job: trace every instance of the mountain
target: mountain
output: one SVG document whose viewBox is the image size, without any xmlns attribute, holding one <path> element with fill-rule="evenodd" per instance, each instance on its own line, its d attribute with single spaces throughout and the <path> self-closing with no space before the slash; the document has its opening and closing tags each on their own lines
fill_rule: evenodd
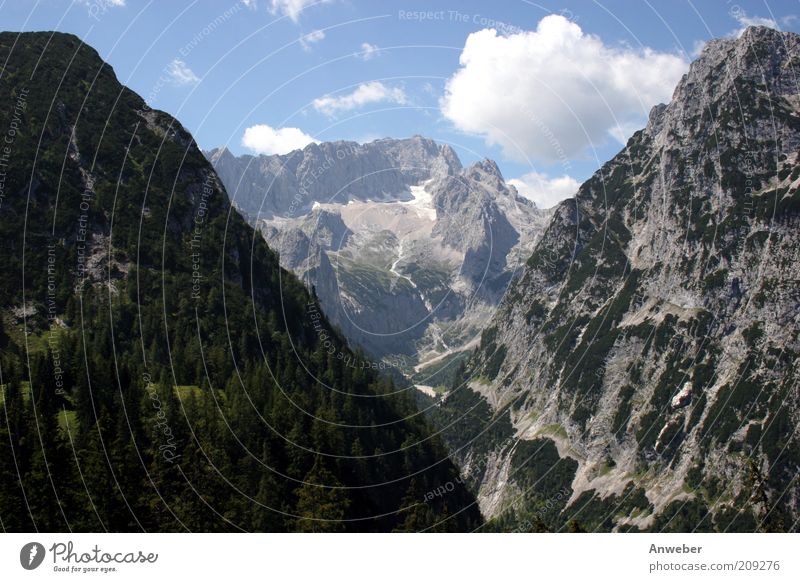
<svg viewBox="0 0 800 582">
<path fill-rule="evenodd" d="M 416 410 L 413 397 L 373 371 L 352 365 L 359 357 L 329 323 L 317 301 L 297 278 L 279 266 L 278 257 L 232 207 L 224 187 L 188 132 L 168 114 L 150 109 L 140 97 L 120 84 L 110 66 L 77 37 L 59 33 L 1 33 L 0 38 L 0 127 L 5 139 L 0 155 L 0 266 L 0 384 L 3 410 L 0 416 L 0 517 L 5 531 L 364 531 L 471 530 L 482 520 L 438 438 Z M 426 494 L 447 484 L 447 498 Z"/>
<path fill-rule="evenodd" d="M 562 202 L 464 369 L 435 415 L 453 452 L 476 491 L 491 530 L 796 531 L 800 512 L 800 448 L 797 443 L 800 309 L 798 254 L 800 247 L 800 90 L 798 83 L 800 36 L 755 26 L 738 38 L 710 41 L 678 85 L 670 103 L 653 108 L 646 127 L 633 135 L 624 149 L 582 185 L 575 199 Z"/>
<path fill-rule="evenodd" d="M 205 153 L 231 192 L 233 203 L 247 213 L 268 217 L 275 216 L 291 217 L 307 213 L 315 202 L 346 204 L 350 201 L 391 200 L 407 194 L 409 187 L 438 175 L 445 175 L 461 170 L 461 164 L 452 148 L 446 145 L 441 147 L 431 140 L 417 137 L 407 140 L 382 139 L 365 145 L 345 141 L 314 143 L 285 155 L 234 156 L 225 148 L 214 149 Z"/>
<path fill-rule="evenodd" d="M 314 144 L 286 155 L 234 157 L 226 148 L 205 153 L 230 191 L 235 205 L 256 224 L 269 244 L 279 252 L 281 263 L 313 288 L 330 319 L 350 341 L 382 359 L 381 365 L 399 368 L 425 390 L 431 390 L 428 384 L 440 385 L 457 358 L 462 358 L 477 341 L 508 286 L 543 230 L 549 215 L 507 185 L 494 161 L 484 160 L 464 169 L 453 149 L 417 135 L 408 139 L 382 139 L 370 143 L 338 142 Z"/>
</svg>

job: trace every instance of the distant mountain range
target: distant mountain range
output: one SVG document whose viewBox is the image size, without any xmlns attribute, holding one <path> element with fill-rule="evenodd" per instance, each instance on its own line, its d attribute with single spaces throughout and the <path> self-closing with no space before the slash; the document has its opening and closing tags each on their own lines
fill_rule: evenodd
<svg viewBox="0 0 800 582">
<path fill-rule="evenodd" d="M 350 340 L 375 356 L 400 364 L 400 368 L 409 373 L 422 364 L 455 356 L 474 346 L 509 284 L 543 230 L 549 216 L 506 184 L 496 164 L 488 159 L 464 169 L 451 147 L 418 136 L 404 140 L 384 139 L 365 144 L 342 142 L 315 144 L 283 156 L 233 156 L 226 148 L 206 152 L 236 205 L 263 234 L 270 246 L 278 251 L 283 265 L 313 286 L 327 314 Z M 424 374 L 417 376 L 424 385 L 431 380 Z"/>
</svg>

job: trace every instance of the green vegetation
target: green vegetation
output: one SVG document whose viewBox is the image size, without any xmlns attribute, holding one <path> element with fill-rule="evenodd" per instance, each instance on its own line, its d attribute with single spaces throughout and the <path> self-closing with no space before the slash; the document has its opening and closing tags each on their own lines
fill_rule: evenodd
<svg viewBox="0 0 800 582">
<path fill-rule="evenodd" d="M 340 257 L 336 261 L 337 275 L 342 287 L 352 290 L 360 289 L 358 296 L 367 299 L 379 295 L 396 294 L 404 291 L 409 292 L 413 291 L 413 287 L 408 280 L 390 273 L 388 269 L 381 269 L 368 264 Z"/>
<path fill-rule="evenodd" d="M 630 417 L 632 406 L 631 400 L 637 390 L 631 385 L 627 385 L 621 389 L 618 407 L 612 423 L 612 431 L 617 439 L 621 439 L 624 435 L 627 428 Z"/>
<path fill-rule="evenodd" d="M 568 434 L 562 425 L 558 424 L 552 424 L 542 427 L 538 432 L 538 434 L 548 436 L 554 436 L 564 440 L 568 438 Z"/>
<path fill-rule="evenodd" d="M 413 374 L 410 378 L 411 384 L 422 384 L 434 386 L 434 390 L 440 388 L 445 389 L 451 386 L 462 364 L 464 364 L 469 360 L 471 353 L 466 351 L 454 353 L 435 362 L 426 366 L 420 371 Z"/>
<path fill-rule="evenodd" d="M 500 515 L 484 526 L 480 531 L 499 532 L 508 532 L 512 531 L 531 532 L 558 531 L 561 527 L 560 515 L 572 493 L 571 485 L 578 465 L 574 460 L 567 458 L 561 459 L 553 442 L 548 439 L 536 439 L 531 441 L 522 440 L 517 443 L 512 459 L 511 476 L 519 490 L 508 508 Z"/>
<path fill-rule="evenodd" d="M 169 115 L 149 109 L 142 99 L 119 84 L 109 66 L 75 36 L 4 33 L 0 35 L 0 57 L 5 65 L 0 81 L 0 127 L 8 128 L 21 94 L 26 96 L 6 181 L 0 228 L 0 303 L 4 316 L 0 331 L 0 384 L 4 385 L 0 433 L 0 517 L 6 531 L 313 531 L 470 530 L 481 522 L 473 498 L 460 483 L 446 497 L 421 503 L 426 492 L 459 477 L 442 445 L 416 411 L 413 397 L 371 371 L 346 364 L 358 359 L 318 309 L 300 281 L 279 267 L 277 257 L 231 207 L 223 188 L 189 134 Z M 26 305 L 38 310 L 27 322 L 28 354 L 18 330 L 7 326 L 12 308 L 23 305 L 23 280 Z M 45 342 L 53 312 L 68 328 Z"/>
<path fill-rule="evenodd" d="M 432 424 L 442 431 L 441 435 L 449 451 L 457 458 L 464 459 L 469 452 L 474 458 L 473 470 L 468 476 L 468 480 L 471 485 L 477 484 L 483 475 L 487 455 L 498 448 L 504 448 L 513 444 L 515 433 L 510 421 L 510 405 L 494 413 L 484 398 L 472 390 L 464 383 L 467 376 L 464 364 L 459 364 L 458 370 L 454 375 L 449 393 L 440 406 L 431 409 L 428 414 Z"/>
<path fill-rule="evenodd" d="M 499 372 L 500 368 L 505 360 L 507 350 L 505 346 L 497 346 L 490 354 L 483 368 L 483 375 L 489 380 L 494 380 Z"/>
<path fill-rule="evenodd" d="M 561 523 L 576 522 L 586 531 L 609 531 L 617 527 L 628 530 L 621 523 L 627 518 L 641 517 L 651 513 L 654 508 L 648 500 L 643 489 L 636 487 L 631 481 L 619 496 L 611 495 L 602 499 L 594 490 L 585 491 L 561 513 Z"/>
<path fill-rule="evenodd" d="M 672 502 L 657 515 L 649 530 L 653 532 L 669 533 L 686 532 L 687 524 L 691 524 L 693 531 L 701 533 L 714 531 L 713 524 L 707 507 L 703 501 L 696 499 L 680 499 Z"/>
</svg>

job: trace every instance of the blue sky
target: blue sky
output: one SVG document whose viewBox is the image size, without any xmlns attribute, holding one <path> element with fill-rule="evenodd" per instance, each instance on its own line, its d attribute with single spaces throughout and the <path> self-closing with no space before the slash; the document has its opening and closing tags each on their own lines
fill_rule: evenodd
<svg viewBox="0 0 800 582">
<path fill-rule="evenodd" d="M 283 153 L 312 139 L 369 141 L 381 137 L 404 137 L 421 134 L 453 146 L 466 164 L 483 157 L 496 159 L 505 177 L 545 207 L 564 196 L 620 149 L 621 141 L 644 124 L 651 105 L 669 100 L 673 86 L 707 39 L 735 35 L 744 25 L 761 23 L 785 30 L 799 30 L 800 5 L 793 1 L 589 2 L 476 1 L 256 0 L 75 0 L 0 0 L 1 28 L 14 31 L 57 30 L 78 34 L 113 66 L 119 79 L 143 96 L 153 106 L 175 115 L 194 135 L 203 149 L 225 145 L 235 153 Z"/>
</svg>

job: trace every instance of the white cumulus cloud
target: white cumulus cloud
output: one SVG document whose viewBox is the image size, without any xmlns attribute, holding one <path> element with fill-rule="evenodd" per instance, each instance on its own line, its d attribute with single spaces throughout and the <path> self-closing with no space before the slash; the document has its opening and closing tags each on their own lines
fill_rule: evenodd
<svg viewBox="0 0 800 582">
<path fill-rule="evenodd" d="M 581 183 L 568 175 L 552 178 L 542 173 L 530 172 L 517 179 L 508 180 L 508 183 L 516 188 L 519 194 L 535 202 L 539 208 L 550 208 L 559 202 L 576 194 Z"/>
<path fill-rule="evenodd" d="M 633 123 L 643 126 L 652 105 L 669 101 L 675 86 L 688 67 L 688 62 L 678 55 L 646 49 L 608 46 L 598 37 L 584 33 L 578 25 L 559 15 L 550 15 L 540 20 L 536 30 L 503 35 L 490 28 L 470 34 L 460 56 L 460 68 L 447 82 L 440 106 L 444 116 L 462 131 L 483 136 L 488 144 L 501 146 L 508 157 L 524 161 L 526 157 L 549 161 L 562 160 L 582 153 L 589 144 L 605 141 L 609 136 L 628 137 Z"/>
<path fill-rule="evenodd" d="M 184 85 L 197 83 L 200 79 L 188 66 L 185 62 L 180 59 L 176 58 L 167 65 L 166 71 L 171 82 L 177 85 Z"/>
<path fill-rule="evenodd" d="M 325 38 L 325 33 L 321 30 L 315 30 L 311 32 L 299 38 L 299 42 L 304 51 L 310 51 L 312 44 L 319 42 Z"/>
<path fill-rule="evenodd" d="M 258 154 L 285 154 L 297 149 L 301 149 L 311 143 L 319 143 L 318 141 L 298 128 L 291 127 L 275 128 L 265 124 L 259 124 L 246 128 L 240 144 Z"/>
<path fill-rule="evenodd" d="M 369 104 L 381 102 L 400 104 L 406 104 L 408 100 L 404 90 L 399 87 L 389 87 L 378 81 L 371 81 L 360 85 L 351 93 L 336 96 L 328 95 L 315 99 L 312 104 L 316 110 L 328 116 L 333 116 L 340 112 L 349 111 Z"/>
<path fill-rule="evenodd" d="M 354 54 L 365 61 L 370 60 L 378 55 L 379 51 L 379 46 L 371 44 L 367 42 L 361 44 L 361 48 L 360 52 Z"/>
<path fill-rule="evenodd" d="M 297 22 L 299 19 L 301 12 L 307 7 L 314 4 L 328 3 L 333 0 L 271 0 L 270 7 L 270 11 L 274 14 L 280 14 L 288 16 L 292 21 Z"/>
</svg>

